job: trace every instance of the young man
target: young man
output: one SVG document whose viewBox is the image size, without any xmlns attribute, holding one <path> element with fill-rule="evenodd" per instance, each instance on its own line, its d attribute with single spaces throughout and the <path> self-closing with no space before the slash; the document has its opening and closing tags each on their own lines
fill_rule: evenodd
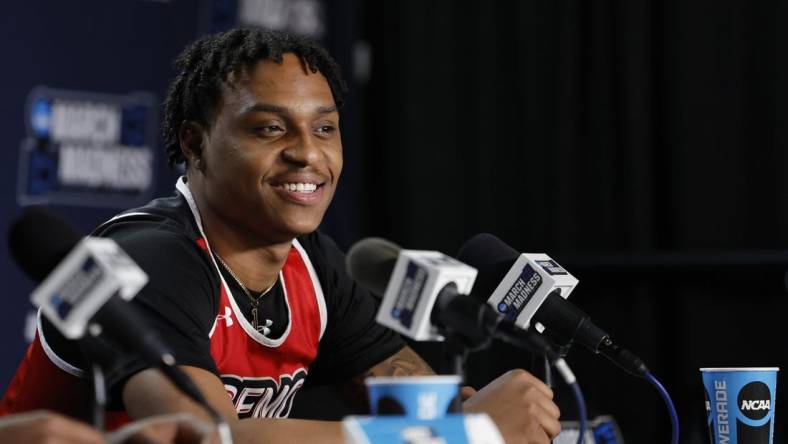
<svg viewBox="0 0 788 444">
<path fill-rule="evenodd" d="M 238 29 L 201 39 L 186 49 L 177 62 L 178 72 L 165 101 L 164 133 L 170 164 L 185 162 L 188 173 L 177 182 L 177 195 L 120 215 L 98 228 L 95 234 L 114 238 L 149 275 L 149 283 L 135 299 L 153 328 L 158 329 L 176 352 L 176 359 L 218 411 L 229 420 L 237 442 L 342 442 L 341 426 L 337 423 L 286 419 L 295 394 L 307 378 L 363 389 L 363 378 L 370 375 L 419 375 L 433 372 L 397 335 L 376 324 L 374 299 L 345 274 L 343 255 L 329 238 L 316 232 L 336 188 L 343 164 L 338 110 L 342 103 L 343 86 L 335 61 L 311 41 L 282 33 Z M 487 411 L 510 442 L 546 443 L 559 432 L 558 413 L 549 388 L 523 370 L 507 373 L 464 402 L 466 411 Z M 108 373 L 109 385 L 122 396 L 123 406 L 131 418 L 182 411 L 204 414 L 201 409 L 174 388 L 166 379 L 134 357 L 121 357 Z M 78 376 L 79 358 L 44 322 L 36 345 L 47 355 L 47 364 Z"/>
</svg>

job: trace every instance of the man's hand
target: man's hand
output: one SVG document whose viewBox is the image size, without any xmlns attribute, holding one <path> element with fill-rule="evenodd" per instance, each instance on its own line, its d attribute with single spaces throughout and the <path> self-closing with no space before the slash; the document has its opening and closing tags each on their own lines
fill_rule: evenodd
<svg viewBox="0 0 788 444">
<path fill-rule="evenodd" d="M 35 411 L 29 413 L 25 413 L 9 416 L 0 420 L 0 435 L 4 442 L 40 444 L 107 444 L 100 433 L 88 425 L 55 413 L 44 411 Z"/>
<path fill-rule="evenodd" d="M 548 444 L 561 430 L 559 419 L 560 411 L 553 401 L 553 392 L 540 380 L 524 370 L 512 370 L 499 377 L 478 392 L 467 386 L 461 388 L 461 397 L 464 401 L 463 410 L 467 413 L 487 413 L 496 424 L 507 443 L 540 444 Z M 367 405 L 366 389 L 363 380 L 369 376 L 414 376 L 435 374 L 428 365 L 408 346 L 352 380 L 345 390 L 346 394 L 352 394 L 358 405 Z"/>
<path fill-rule="evenodd" d="M 507 372 L 490 383 L 463 403 L 463 410 L 467 413 L 478 412 L 487 413 L 496 424 L 507 443 L 540 444 L 547 444 L 560 433 L 559 409 L 553 401 L 553 392 L 540 380 L 526 371 L 517 369 Z"/>
</svg>

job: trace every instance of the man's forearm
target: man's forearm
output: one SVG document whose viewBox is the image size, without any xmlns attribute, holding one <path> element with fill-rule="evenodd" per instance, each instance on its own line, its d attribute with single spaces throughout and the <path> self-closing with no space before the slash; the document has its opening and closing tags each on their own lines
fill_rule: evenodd
<svg viewBox="0 0 788 444">
<path fill-rule="evenodd" d="M 241 443 L 344 443 L 345 441 L 341 422 L 292 419 L 255 418 L 240 420 L 231 425 L 234 442 Z"/>
<path fill-rule="evenodd" d="M 343 443 L 344 439 L 341 422 L 264 418 L 238 419 L 234 409 L 220 380 L 210 372 L 192 367 L 181 367 L 200 389 L 207 400 L 225 419 L 231 428 L 234 442 L 245 443 L 298 442 L 321 443 Z M 212 421 L 206 411 L 176 389 L 158 370 L 148 369 L 131 377 L 124 388 L 124 402 L 130 416 L 134 419 L 181 412 L 191 413 L 207 421 Z"/>
<path fill-rule="evenodd" d="M 282 436 L 293 442 L 336 442 L 340 442 L 343 438 L 341 423 L 336 422 L 296 420 L 291 419 L 281 420 L 262 419 L 266 422 L 265 427 L 253 423 L 261 421 L 240 420 L 234 427 L 234 435 L 238 434 L 239 442 L 271 442 L 275 440 L 281 441 Z M 434 371 L 414 350 L 407 346 L 398 352 L 356 377 L 347 385 L 343 391 L 344 396 L 363 410 L 368 406 L 367 394 L 364 381 L 367 377 L 378 376 L 392 376 L 396 377 L 426 375 L 433 375 Z M 264 429 L 266 436 L 261 438 L 260 431 Z"/>
</svg>

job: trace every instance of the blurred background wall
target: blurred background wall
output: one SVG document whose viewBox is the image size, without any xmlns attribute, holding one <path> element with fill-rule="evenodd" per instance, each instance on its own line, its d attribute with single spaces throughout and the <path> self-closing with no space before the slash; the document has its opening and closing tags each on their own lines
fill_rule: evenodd
<svg viewBox="0 0 788 444">
<path fill-rule="evenodd" d="M 346 162 L 341 189 L 323 226 L 343 247 L 368 234 L 386 237 L 406 247 L 455 253 L 464 240 L 481 231 L 494 233 L 519 250 L 548 253 L 581 279 L 572 299 L 628 348 L 639 353 L 672 393 L 682 419 L 682 442 L 706 443 L 702 389 L 698 366 L 788 366 L 788 353 L 783 324 L 787 309 L 784 275 L 788 260 L 788 180 L 785 175 L 788 120 L 787 6 L 782 2 L 686 1 L 456 1 L 266 0 L 76 1 L 33 0 L 4 2 L 0 16 L 0 54 L 5 55 L 0 120 L 5 149 L 1 151 L 0 232 L 4 233 L 32 192 L 47 193 L 20 179 L 38 170 L 26 153 L 41 144 L 31 133 L 29 98 L 37 85 L 78 94 L 111 94 L 114 99 L 140 91 L 160 102 L 171 76 L 171 61 L 185 44 L 200 35 L 242 23 L 314 34 L 341 63 L 352 90 L 342 120 Z M 613 414 L 630 444 L 667 442 L 670 425 L 660 398 L 645 382 L 625 375 L 609 362 L 578 349 L 568 354 L 594 414 Z M 167 170 L 156 136 L 148 145 L 156 160 L 150 167 L 155 182 L 137 195 L 98 204 L 107 187 L 82 187 L 73 199 L 50 198 L 48 204 L 86 231 L 138 199 L 171 193 L 177 172 Z M 0 266 L 6 293 L 0 319 L 3 353 L 0 359 L 0 386 L 6 386 L 23 352 L 27 297 L 33 286 L 3 253 Z M 478 387 L 508 368 L 531 365 L 531 359 L 502 345 L 470 357 L 470 380 Z M 574 415 L 571 396 L 559 390 L 559 401 L 567 417 Z M 421 347 L 439 365 L 440 347 Z M 778 390 L 778 405 L 785 404 L 786 390 Z M 787 432 L 779 423 L 775 443 Z M 155 106 L 145 115 L 155 122 Z"/>
</svg>

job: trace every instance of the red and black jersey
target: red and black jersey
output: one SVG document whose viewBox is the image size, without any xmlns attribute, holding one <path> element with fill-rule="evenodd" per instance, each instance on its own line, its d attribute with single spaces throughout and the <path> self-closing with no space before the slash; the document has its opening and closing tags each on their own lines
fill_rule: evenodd
<svg viewBox="0 0 788 444">
<path fill-rule="evenodd" d="M 150 327 L 158 331 L 173 350 L 178 364 L 205 368 L 220 377 L 240 417 L 287 417 L 295 394 L 307 379 L 322 382 L 338 382 L 366 370 L 400 349 L 404 344 L 398 336 L 375 322 L 376 299 L 352 281 L 344 270 L 344 256 L 329 237 L 316 233 L 296 238 L 275 286 L 261 299 L 260 310 L 267 328 L 261 332 L 255 331 L 250 322 L 252 305 L 238 283 L 221 268 L 210 251 L 210 242 L 202 232 L 200 218 L 185 182 L 180 179 L 177 196 L 155 200 L 146 206 L 120 214 L 97 229 L 95 235 L 112 238 L 149 274 L 149 282 L 133 301 L 143 313 Z M 82 417 L 90 392 L 83 381 L 85 361 L 74 343 L 65 339 L 45 320 L 40 320 L 37 338 L 30 347 L 0 405 L 0 414 L 46 408 Z M 128 377 L 147 367 L 136 355 L 119 351 L 105 372 L 116 409 L 123 410 L 118 395 Z"/>
<path fill-rule="evenodd" d="M 226 290 L 227 286 L 223 284 L 216 321 L 210 333 L 211 355 L 219 371 L 220 376 L 235 406 L 239 417 L 286 417 L 289 413 L 293 397 L 298 389 L 304 384 L 308 369 L 317 356 L 319 342 L 325 328 L 326 318 L 326 308 L 321 287 L 308 259 L 296 240 L 279 278 L 284 290 L 284 298 L 288 318 L 285 330 L 281 336 L 272 339 L 255 330 L 244 315 L 235 300 Z"/>
</svg>

